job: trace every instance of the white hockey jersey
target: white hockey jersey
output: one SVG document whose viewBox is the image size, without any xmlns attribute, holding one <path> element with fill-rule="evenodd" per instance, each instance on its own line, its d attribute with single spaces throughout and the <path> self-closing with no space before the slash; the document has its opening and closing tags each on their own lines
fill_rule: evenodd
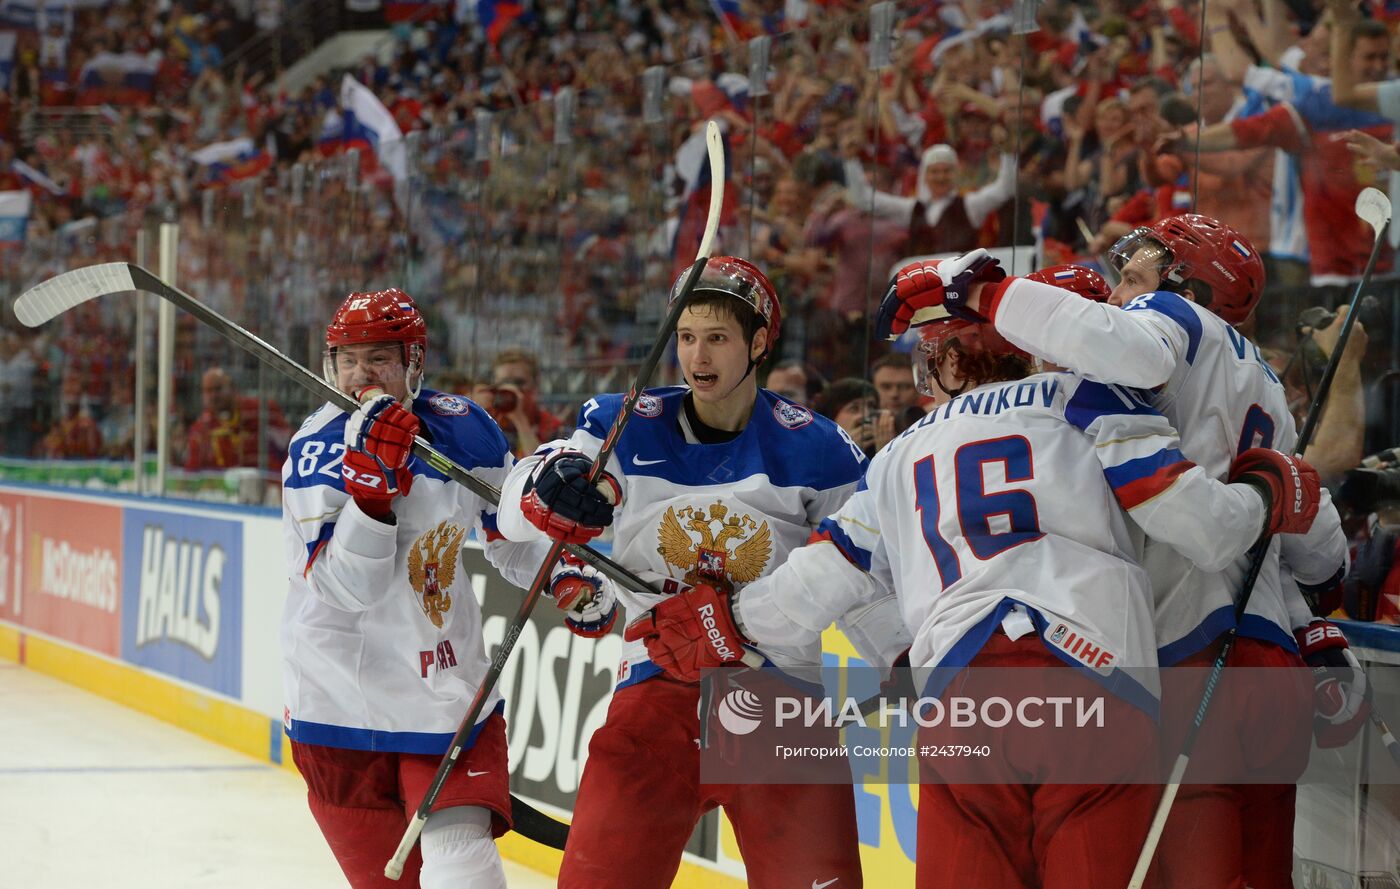
<svg viewBox="0 0 1400 889">
<path fill-rule="evenodd" d="M 817 524 L 849 497 L 862 473 L 866 458 L 835 423 L 761 388 L 748 423 L 736 438 L 726 443 L 701 444 L 686 432 L 683 404 L 688 388 L 666 387 L 645 392 L 606 466 L 622 486 L 623 500 L 614 517 L 614 559 L 670 595 L 699 581 L 720 580 L 737 590 L 767 574 L 807 540 Z M 503 487 L 500 531 L 513 540 L 536 540 L 544 537 L 519 511 L 520 495 L 531 472 L 543 456 L 562 446 L 596 457 L 622 405 L 621 394 L 596 396 L 581 408 L 577 428 L 567 441 L 550 442 L 517 464 Z M 763 646 L 760 652 L 782 670 L 821 664 L 820 640 L 812 639 L 795 646 Z M 620 688 L 659 674 L 641 642 L 625 643 L 617 677 Z M 890 599 L 887 626 L 867 633 L 885 643 L 882 667 L 899 651 L 896 635 L 908 640 Z M 661 599 L 640 593 L 623 597 L 629 621 Z M 878 621 L 879 607 L 866 612 Z"/>
<path fill-rule="evenodd" d="M 738 599 L 737 615 L 745 633 L 754 640 L 801 644 L 869 593 L 864 576 L 876 579 L 875 590 L 893 588 L 914 638 L 909 660 L 914 667 L 963 668 L 1001 623 L 1016 636 L 1015 622 L 1038 633 L 1050 651 L 1154 716 L 1157 712 L 1156 655 L 1151 596 L 1146 575 L 1137 563 L 1124 509 L 1151 534 L 1214 569 L 1229 563 L 1257 539 L 1266 516 L 1261 498 L 1251 488 L 1220 484 L 1182 457 L 1171 425 L 1132 390 L 1097 384 L 1064 372 L 978 387 L 930 413 L 877 454 L 851 501 L 820 525 L 821 540 L 797 551 L 772 575 L 750 586 Z M 935 672 L 927 693 L 937 694 L 956 669 Z"/>
<path fill-rule="evenodd" d="M 489 665 L 483 641 L 480 609 L 467 572 L 459 569 L 459 550 L 472 532 L 485 542 L 486 556 L 510 583 L 528 587 L 548 547 L 507 542 L 496 532 L 494 508 L 414 455 L 407 466 L 415 478 L 409 495 L 395 500 L 396 525 L 368 518 L 346 494 L 340 472 L 346 413 L 328 403 L 312 414 L 293 437 L 283 469 L 283 524 L 290 583 L 282 629 L 286 732 L 295 741 L 343 748 L 437 754 L 445 752 Z M 423 390 L 412 406 L 425 439 L 482 480 L 498 486 L 512 464 L 506 440 L 486 411 L 464 397 Z M 495 692 L 480 716 L 484 720 L 500 702 Z"/>
<path fill-rule="evenodd" d="M 1298 438 L 1282 385 L 1255 345 L 1218 316 L 1175 293 L 1163 291 L 1141 295 L 1120 310 L 1034 280 L 1012 280 L 996 305 L 993 323 L 1008 340 L 1027 351 L 1096 380 L 1153 390 L 1148 397 L 1180 433 L 1182 452 L 1216 479 L 1225 480 L 1233 458 L 1250 447 L 1269 447 L 1290 453 Z M 1204 648 L 1234 625 L 1234 604 L 1250 561 L 1246 555 L 1221 571 L 1208 571 L 1149 541 L 1143 556 L 1157 602 L 1159 655 L 1163 665 L 1172 665 Z M 1297 651 L 1292 632 L 1299 609 L 1285 599 L 1296 592 L 1279 580 L 1279 547 L 1290 548 L 1289 567 L 1302 585 L 1326 588 L 1344 575 L 1347 553 L 1339 517 L 1324 490 L 1324 501 L 1311 531 L 1301 539 L 1274 538 L 1238 633 Z"/>
</svg>

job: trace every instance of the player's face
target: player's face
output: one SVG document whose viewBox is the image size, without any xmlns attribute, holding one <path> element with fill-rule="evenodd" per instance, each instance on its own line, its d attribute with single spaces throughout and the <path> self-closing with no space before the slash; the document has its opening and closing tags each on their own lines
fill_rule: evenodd
<svg viewBox="0 0 1400 889">
<path fill-rule="evenodd" d="M 395 342 L 359 344 L 339 347 L 335 352 L 335 369 L 337 388 L 348 394 L 357 389 L 368 386 L 377 386 L 399 401 L 407 401 L 408 395 L 405 367 L 403 361 L 403 345 Z"/>
<path fill-rule="evenodd" d="M 1354 77 L 1362 81 L 1378 81 L 1386 79 L 1389 66 L 1389 42 L 1387 37 L 1378 36 L 1373 38 L 1363 38 L 1355 41 L 1351 60 Z"/>
<path fill-rule="evenodd" d="M 677 325 L 677 354 L 686 382 L 690 385 L 695 401 L 713 403 L 722 401 L 734 395 L 740 384 L 753 377 L 748 373 L 750 361 L 762 354 L 767 332 L 761 330 L 756 333 L 752 345 L 746 344 L 742 328 L 737 318 L 708 305 L 684 309 Z"/>
<path fill-rule="evenodd" d="M 1159 289 L 1160 275 L 1161 249 L 1154 246 L 1142 246 L 1134 253 L 1120 271 L 1120 280 L 1111 292 L 1108 300 L 1110 304 L 1121 307 L 1140 295 L 1153 292 Z"/>
</svg>

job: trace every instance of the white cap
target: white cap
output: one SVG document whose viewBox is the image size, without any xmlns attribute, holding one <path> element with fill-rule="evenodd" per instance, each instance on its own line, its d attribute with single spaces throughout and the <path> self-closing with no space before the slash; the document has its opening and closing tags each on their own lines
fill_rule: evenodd
<svg viewBox="0 0 1400 889">
<path fill-rule="evenodd" d="M 926 167 L 935 164 L 948 164 L 955 165 L 959 162 L 956 151 L 948 144 L 940 143 L 927 148 L 922 159 L 922 166 Z"/>
</svg>

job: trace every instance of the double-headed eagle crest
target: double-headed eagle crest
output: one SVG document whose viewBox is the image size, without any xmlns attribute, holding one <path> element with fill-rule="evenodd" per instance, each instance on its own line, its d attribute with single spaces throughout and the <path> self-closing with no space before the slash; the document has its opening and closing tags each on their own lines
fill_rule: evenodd
<svg viewBox="0 0 1400 889">
<path fill-rule="evenodd" d="M 460 547 L 465 534 L 465 528 L 445 520 L 437 526 L 425 532 L 416 539 L 409 551 L 407 561 L 410 584 L 422 598 L 421 606 L 424 613 L 438 629 L 443 626 L 443 615 L 451 609 L 452 599 L 448 591 L 454 579 Z"/>
<path fill-rule="evenodd" d="M 685 506 L 678 511 L 668 506 L 660 524 L 657 550 L 667 564 L 675 566 L 685 572 L 683 579 L 687 583 L 722 581 L 726 585 L 749 583 L 761 575 L 772 553 L 771 535 L 766 522 L 757 523 L 748 515 L 731 515 L 724 504 L 715 502 L 707 510 L 698 506 Z M 731 553 L 730 542 L 740 541 Z"/>
</svg>

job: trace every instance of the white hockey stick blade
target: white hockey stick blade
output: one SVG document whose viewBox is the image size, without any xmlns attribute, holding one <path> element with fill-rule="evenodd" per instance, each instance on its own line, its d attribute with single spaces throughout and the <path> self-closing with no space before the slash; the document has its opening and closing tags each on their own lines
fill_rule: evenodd
<svg viewBox="0 0 1400 889">
<path fill-rule="evenodd" d="M 712 253 L 721 217 L 725 188 L 725 163 L 723 143 L 718 125 L 714 120 L 708 120 L 706 126 L 706 138 L 711 177 L 711 188 L 710 201 L 706 224 L 697 257 L 709 257 Z"/>
<path fill-rule="evenodd" d="M 1380 239 L 1392 215 L 1392 205 L 1385 193 L 1375 187 L 1367 187 L 1358 194 L 1355 205 L 1355 213 L 1374 229 L 1376 239 Z"/>
<path fill-rule="evenodd" d="M 113 262 L 74 269 L 60 274 L 37 285 L 21 294 L 15 301 L 14 312 L 19 321 L 29 327 L 37 327 L 84 302 L 113 293 L 136 291 L 129 264 L 124 262 Z"/>
</svg>

